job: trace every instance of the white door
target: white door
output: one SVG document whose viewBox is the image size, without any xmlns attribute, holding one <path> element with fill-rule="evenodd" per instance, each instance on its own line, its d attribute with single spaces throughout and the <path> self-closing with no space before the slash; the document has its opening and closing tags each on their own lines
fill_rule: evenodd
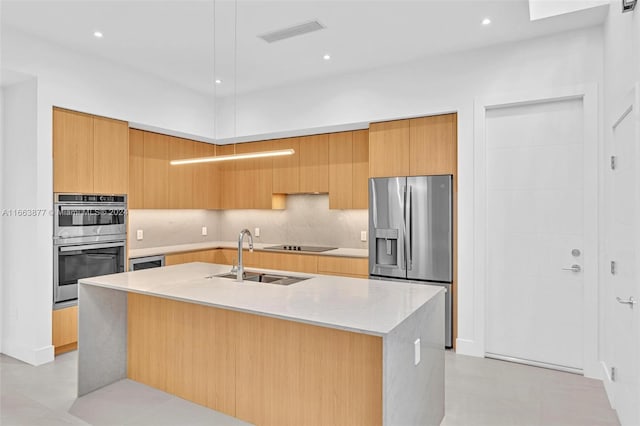
<svg viewBox="0 0 640 426">
<path fill-rule="evenodd" d="M 609 372 L 613 390 L 612 401 L 623 425 L 640 425 L 639 358 L 639 338 L 640 306 L 637 302 L 640 298 L 640 264 L 640 226 L 639 168 L 637 163 L 640 159 L 637 101 L 616 118 L 612 128 L 610 152 L 614 157 L 614 168 L 609 168 L 606 183 L 607 200 L 609 209 L 607 217 L 607 255 L 614 264 L 605 281 L 605 301 L 606 347 L 606 363 L 615 369 L 614 373 Z"/>
<path fill-rule="evenodd" d="M 595 250 L 585 244 L 585 233 L 596 233 L 595 225 L 585 220 L 585 200 L 595 200 L 589 192 L 597 188 L 585 188 L 585 173 L 597 173 L 585 164 L 584 110 L 582 98 L 505 106 L 487 110 L 485 127 L 487 166 L 487 254 L 486 331 L 485 350 L 487 356 L 578 372 L 583 369 L 584 343 L 584 284 L 585 270 L 595 258 Z"/>
</svg>

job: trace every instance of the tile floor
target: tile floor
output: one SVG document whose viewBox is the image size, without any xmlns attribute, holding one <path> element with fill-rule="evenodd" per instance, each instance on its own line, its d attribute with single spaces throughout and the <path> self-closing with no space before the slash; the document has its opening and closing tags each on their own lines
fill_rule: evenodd
<svg viewBox="0 0 640 426">
<path fill-rule="evenodd" d="M 80 398 L 75 398 L 77 353 L 72 352 L 60 356 L 52 363 L 37 367 L 33 367 L 6 356 L 0 356 L 0 424 L 4 426 L 15 425 L 189 425 L 246 425 L 246 423 L 129 380 L 124 380 Z M 465 425 L 543 425 L 547 426 L 590 425 L 618 425 L 616 413 L 610 408 L 601 382 L 576 375 L 500 361 L 462 356 L 447 351 L 446 360 L 446 414 L 442 426 Z"/>
</svg>

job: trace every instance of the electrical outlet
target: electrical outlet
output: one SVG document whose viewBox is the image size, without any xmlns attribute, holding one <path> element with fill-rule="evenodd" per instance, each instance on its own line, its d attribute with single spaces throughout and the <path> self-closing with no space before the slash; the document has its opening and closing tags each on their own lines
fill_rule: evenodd
<svg viewBox="0 0 640 426">
<path fill-rule="evenodd" d="M 420 338 L 419 338 L 414 341 L 414 365 L 418 365 L 420 362 L 421 353 L 420 352 Z"/>
<path fill-rule="evenodd" d="M 201 232 L 202 236 L 207 236 L 208 233 L 207 228 L 206 226 L 203 226 Z"/>
<path fill-rule="evenodd" d="M 255 227 L 254 230 L 254 236 L 256 237 L 260 237 L 260 229 L 259 227 Z"/>
<path fill-rule="evenodd" d="M 367 240 L 367 231 L 361 231 L 361 235 L 360 238 L 362 242 L 366 242 Z"/>
<path fill-rule="evenodd" d="M 142 229 L 138 229 L 140 230 L 137 230 L 136 237 L 138 241 L 139 241 L 143 240 L 144 236 L 143 234 L 143 230 Z"/>
</svg>

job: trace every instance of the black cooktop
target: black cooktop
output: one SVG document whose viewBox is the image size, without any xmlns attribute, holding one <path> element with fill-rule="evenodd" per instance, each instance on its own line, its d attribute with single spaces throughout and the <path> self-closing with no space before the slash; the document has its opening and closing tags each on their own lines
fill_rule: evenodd
<svg viewBox="0 0 640 426">
<path fill-rule="evenodd" d="M 299 245 L 287 244 L 285 245 L 279 245 L 266 247 L 263 249 L 268 250 L 292 251 L 309 252 L 323 252 L 336 249 L 336 247 L 331 247 L 311 246 Z"/>
</svg>

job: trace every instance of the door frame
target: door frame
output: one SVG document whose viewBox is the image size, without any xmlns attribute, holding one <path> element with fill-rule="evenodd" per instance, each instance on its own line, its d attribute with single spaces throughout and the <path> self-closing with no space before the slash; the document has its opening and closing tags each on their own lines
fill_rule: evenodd
<svg viewBox="0 0 640 426">
<path fill-rule="evenodd" d="M 612 146 L 614 138 L 614 129 L 626 118 L 630 116 L 635 123 L 635 136 L 640 137 L 640 82 L 636 82 L 630 90 L 612 108 L 612 112 L 605 123 L 606 135 L 604 146 L 604 158 L 606 159 L 613 155 Z M 601 374 L 605 390 L 612 408 L 616 409 L 617 405 L 616 394 L 610 368 L 613 361 L 611 357 L 609 336 L 606 332 L 609 325 L 603 321 L 602 328 L 603 336 L 601 340 L 600 362 L 601 368 Z M 603 315 L 608 301 L 604 299 L 609 296 L 607 286 L 607 269 L 603 263 L 602 273 L 600 277 L 601 286 L 600 293 L 603 300 L 600 304 Z M 603 239 L 602 250 L 602 262 L 608 261 L 609 249 L 608 240 Z M 609 225 L 609 212 L 605 210 L 602 216 L 602 229 L 606 231 Z M 603 173 L 603 184 L 602 191 L 604 196 L 610 178 Z M 636 210 L 640 211 L 640 189 L 635 195 Z M 636 164 L 640 164 L 640 149 L 637 149 L 635 158 Z M 640 265 L 640 250 L 636 251 L 636 262 Z M 640 227 L 639 225 L 636 239 L 640 238 Z M 640 167 L 636 172 L 636 177 L 640 177 Z M 636 282 L 636 286 L 640 286 L 640 282 Z M 640 339 L 640 335 L 635 337 Z"/>
<path fill-rule="evenodd" d="M 584 268 L 583 317 L 583 374 L 587 377 L 600 378 L 602 370 L 598 361 L 598 338 L 599 316 L 598 304 L 599 232 L 599 175 L 598 160 L 600 152 L 598 145 L 599 135 L 599 125 L 598 88 L 596 84 L 540 90 L 533 92 L 510 93 L 474 99 L 474 281 L 475 309 L 473 313 L 474 323 L 474 341 L 457 342 L 469 352 L 484 357 L 485 353 L 487 314 L 486 304 L 487 292 L 487 255 L 488 251 L 487 226 L 487 166 L 486 115 L 488 110 L 566 100 L 581 99 L 583 104 L 584 142 L 584 228 L 596 231 L 584 234 L 584 263 L 589 266 Z"/>
</svg>

